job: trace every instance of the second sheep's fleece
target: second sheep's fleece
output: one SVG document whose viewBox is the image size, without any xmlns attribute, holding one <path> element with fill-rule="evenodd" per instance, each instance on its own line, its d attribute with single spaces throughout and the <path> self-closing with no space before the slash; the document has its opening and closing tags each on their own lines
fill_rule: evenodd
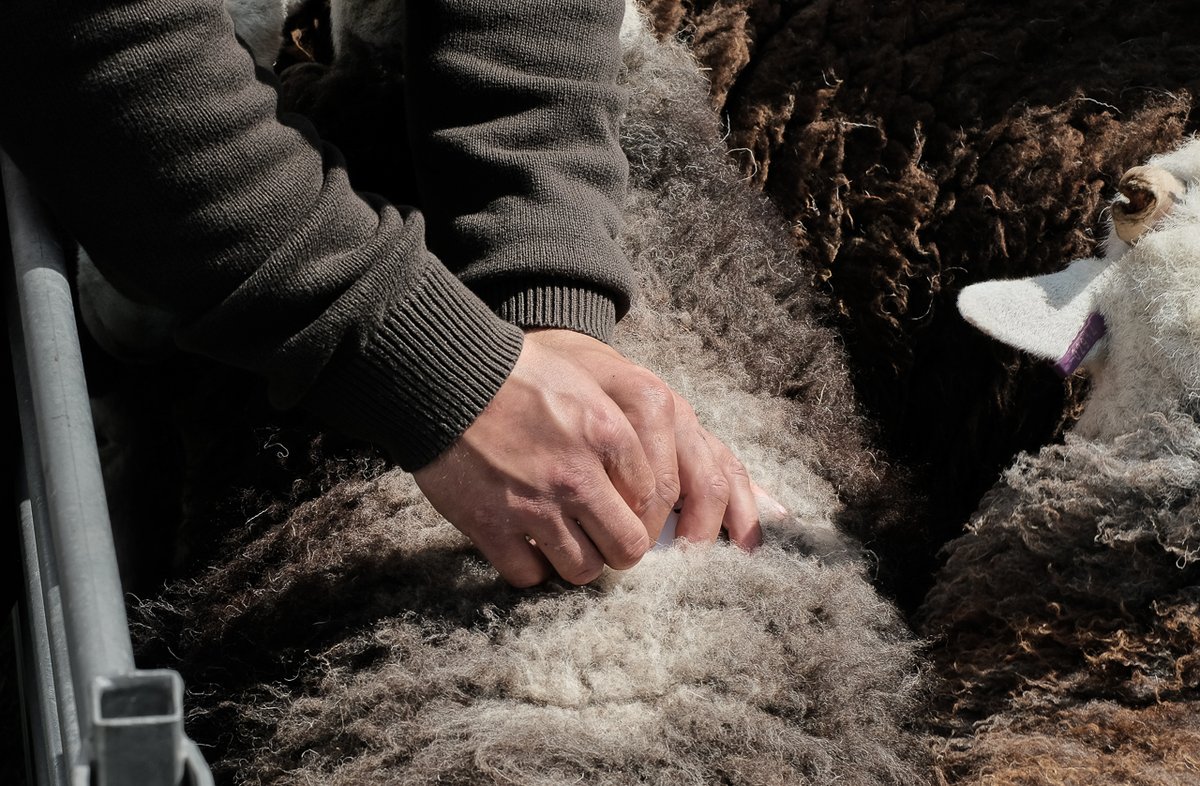
<svg viewBox="0 0 1200 786">
<path fill-rule="evenodd" d="M 711 80 L 711 98 L 729 125 L 728 145 L 746 175 L 778 204 L 815 279 L 809 282 L 832 300 L 861 401 L 881 428 L 881 443 L 893 459 L 914 468 L 928 505 L 907 538 L 887 544 L 905 572 L 905 606 L 915 606 L 929 586 L 938 547 L 953 538 L 1013 456 L 1059 438 L 1066 408 L 1073 408 L 1083 386 L 1076 377 L 1064 385 L 1046 364 L 988 339 L 963 321 L 953 306 L 961 288 L 974 282 L 1047 273 L 1092 252 L 1107 202 L 1124 170 L 1200 131 L 1194 96 L 1200 95 L 1200 18 L 1190 0 L 1130 4 L 1116 0 L 878 2 L 874 0 L 648 0 L 660 33 L 686 36 Z"/>
<path fill-rule="evenodd" d="M 260 484 L 244 507 L 192 489 L 186 503 L 188 537 L 209 563 L 133 610 L 141 662 L 177 667 L 189 683 L 190 734 L 206 744 L 220 778 L 250 784 L 405 783 L 928 784 L 928 748 L 908 727 L 921 710 L 923 674 L 916 643 L 893 606 L 873 591 L 859 546 L 834 526 L 843 509 L 837 484 L 865 487 L 873 464 L 836 342 L 804 296 L 784 308 L 763 292 L 760 277 L 801 264 L 766 201 L 737 179 L 725 156 L 716 117 L 705 107 L 703 81 L 685 50 L 657 42 L 633 14 L 623 35 L 631 104 L 624 141 L 633 172 L 625 242 L 641 278 L 642 298 L 620 327 L 616 345 L 657 372 L 695 405 L 702 420 L 738 453 L 757 480 L 792 511 L 784 520 L 768 521 L 766 545 L 752 556 L 728 545 L 655 551 L 633 570 L 608 574 L 584 589 L 552 585 L 529 592 L 507 588 L 458 533 L 432 511 L 409 478 L 361 452 L 330 450 L 326 438 L 267 438 L 264 453 L 310 464 L 273 492 L 251 474 L 207 488 Z M 797 364 L 815 387 L 785 400 L 763 390 L 745 364 Z M 786 324 L 801 341 L 780 355 L 743 356 L 757 331 Z M 184 436 L 202 459 L 214 434 Z M 728 290 L 698 284 L 719 274 Z"/>
<path fill-rule="evenodd" d="M 997 784 L 1184 784 L 1200 778 L 1200 553 L 1200 376 L 1196 359 L 1200 325 L 1194 308 L 1200 285 L 1200 140 L 1126 174 L 1104 258 L 1079 260 L 1060 274 L 968 287 L 959 300 L 968 319 L 1006 341 L 1051 358 L 1086 355 L 1095 380 L 1079 421 L 1063 443 L 1020 458 L 985 499 L 967 534 L 948 545 L 948 561 L 921 611 L 925 632 L 944 641 L 934 653 L 946 677 L 944 766 L 966 783 L 985 775 Z M 1104 318 L 1108 333 L 1090 352 L 1074 336 L 1096 339 L 1093 314 Z"/>
</svg>

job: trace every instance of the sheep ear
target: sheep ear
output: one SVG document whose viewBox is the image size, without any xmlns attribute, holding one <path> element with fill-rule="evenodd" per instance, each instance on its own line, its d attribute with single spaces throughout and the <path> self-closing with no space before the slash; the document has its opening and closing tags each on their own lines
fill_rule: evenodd
<svg viewBox="0 0 1200 786">
<path fill-rule="evenodd" d="M 1095 355 L 1095 345 L 1104 332 L 1103 320 L 1095 311 L 1095 294 L 1109 272 L 1109 261 L 1091 258 L 1077 261 L 1061 272 L 1018 280 L 982 282 L 965 288 L 958 298 L 958 308 L 967 321 L 992 337 L 1035 356 L 1054 361 L 1064 373 L 1069 373 L 1084 360 Z"/>
</svg>

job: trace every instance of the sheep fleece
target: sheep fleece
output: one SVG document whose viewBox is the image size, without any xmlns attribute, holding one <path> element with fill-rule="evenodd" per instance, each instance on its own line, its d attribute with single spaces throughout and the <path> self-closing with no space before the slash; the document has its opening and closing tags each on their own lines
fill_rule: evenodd
<svg viewBox="0 0 1200 786">
<path fill-rule="evenodd" d="M 783 532 L 751 559 L 730 545 L 654 552 L 632 571 L 608 575 L 585 590 L 552 586 L 528 593 L 506 588 L 461 536 L 432 512 L 408 477 L 392 472 L 375 478 L 346 481 L 288 518 L 227 563 L 140 611 L 144 624 L 183 633 L 172 645 L 189 661 L 208 661 L 220 687 L 194 679 L 189 687 L 195 695 L 218 689 L 223 696 L 201 721 L 230 750 L 217 769 L 239 783 L 311 784 L 394 783 L 762 783 L 922 783 L 925 775 L 911 762 L 920 743 L 898 731 L 894 720 L 911 712 L 916 678 L 912 643 L 891 606 L 875 595 L 854 564 L 826 564 L 798 553 Z M 241 682 L 247 675 L 284 669 L 295 669 L 270 682 Z M 330 638 L 324 628 L 353 632 Z"/>
<path fill-rule="evenodd" d="M 134 616 L 142 658 L 175 664 L 189 682 L 192 734 L 206 742 L 219 778 L 245 784 L 390 783 L 921 784 L 931 773 L 926 746 L 906 726 L 919 710 L 923 687 L 916 643 L 892 605 L 874 593 L 857 547 L 833 525 L 842 508 L 828 463 L 838 457 L 869 467 L 861 433 L 852 429 L 838 445 L 836 426 L 858 423 L 836 342 L 811 316 L 794 327 L 812 342 L 807 367 L 829 380 L 830 396 L 819 406 L 772 396 L 750 384 L 743 357 L 705 346 L 711 323 L 756 308 L 777 324 L 785 313 L 756 286 L 754 270 L 795 253 L 764 200 L 738 179 L 723 155 L 713 114 L 669 110 L 704 106 L 702 85 L 687 54 L 634 29 L 626 43 L 632 106 L 624 140 L 633 168 L 626 245 L 642 280 L 643 297 L 621 325 L 617 346 L 662 375 L 791 511 L 753 556 L 724 544 L 651 553 L 632 571 L 607 574 L 585 589 L 553 585 L 530 591 L 508 589 L 455 529 L 438 517 L 407 476 L 363 462 L 296 507 L 276 506 L 233 526 L 207 569 L 139 605 Z M 688 313 L 677 308 L 703 264 L 737 288 L 721 297 L 711 287 Z M 812 435 L 796 438 L 805 413 L 813 414 Z M 327 457 L 312 464 L 328 473 Z"/>
<path fill-rule="evenodd" d="M 1065 442 L 1020 458 L 985 499 L 967 534 L 947 546 L 948 560 L 920 613 L 923 632 L 942 641 L 932 654 L 945 680 L 938 724 L 950 738 L 947 763 L 964 783 L 991 772 L 995 783 L 1184 783 L 1197 774 L 1197 727 L 1189 709 L 1200 699 L 1200 567 L 1200 428 L 1189 415 L 1150 414 L 1132 432 L 1105 443 L 1068 434 Z"/>
</svg>

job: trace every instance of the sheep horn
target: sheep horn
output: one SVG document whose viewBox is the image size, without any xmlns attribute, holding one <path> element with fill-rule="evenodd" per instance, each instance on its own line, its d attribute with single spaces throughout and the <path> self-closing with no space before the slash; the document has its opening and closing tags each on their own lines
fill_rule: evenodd
<svg viewBox="0 0 1200 786">
<path fill-rule="evenodd" d="M 1118 187 L 1121 195 L 1113 205 L 1113 222 L 1117 236 L 1124 242 L 1132 244 L 1162 218 L 1166 216 L 1185 191 L 1183 182 L 1166 170 L 1156 166 L 1138 166 L 1130 169 L 1123 175 Z"/>
</svg>

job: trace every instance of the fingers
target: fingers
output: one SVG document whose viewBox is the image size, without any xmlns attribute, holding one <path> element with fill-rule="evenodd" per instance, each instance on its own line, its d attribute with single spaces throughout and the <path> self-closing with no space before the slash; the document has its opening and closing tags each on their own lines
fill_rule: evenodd
<svg viewBox="0 0 1200 786">
<path fill-rule="evenodd" d="M 520 588 L 532 587 L 542 583 L 553 575 L 550 564 L 538 547 L 521 537 L 509 537 L 501 538 L 471 538 L 486 560 L 493 565 L 505 581 L 515 587 Z"/>
<path fill-rule="evenodd" d="M 744 466 L 725 445 L 705 430 L 704 436 L 716 460 L 730 483 L 730 496 L 723 520 L 723 526 L 732 542 L 745 550 L 750 551 L 761 545 L 762 535 L 754 487 Z"/>
<path fill-rule="evenodd" d="M 718 537 L 731 497 L 732 485 L 723 468 L 718 462 L 702 428 L 696 422 L 689 406 L 681 401 L 677 406 L 684 415 L 691 414 L 691 418 L 681 417 L 676 437 L 678 450 L 682 505 L 675 536 L 696 542 L 712 542 Z"/>
<path fill-rule="evenodd" d="M 652 491 L 645 495 L 646 483 L 644 479 L 640 480 L 637 490 L 622 490 L 622 496 L 642 521 L 652 542 L 656 540 L 667 518 L 679 500 L 681 489 L 677 455 L 676 434 L 675 394 L 666 384 L 648 372 L 632 375 L 622 386 L 610 385 L 606 390 L 624 413 L 638 440 L 653 480 Z"/>
<path fill-rule="evenodd" d="M 789 515 L 788 509 L 771 495 L 757 483 L 751 480 L 751 489 L 759 509 L 768 511 L 768 517 L 772 520 L 781 520 L 785 518 Z"/>
<path fill-rule="evenodd" d="M 590 583 L 602 573 L 606 561 L 589 536 L 575 519 L 558 517 L 555 521 L 540 512 L 502 523 L 494 522 L 477 531 L 480 535 L 471 537 L 482 554 L 497 570 L 505 581 L 519 588 L 530 587 L 542 583 L 556 574 L 566 581 L 579 585 Z"/>
<path fill-rule="evenodd" d="M 595 339 L 568 331 L 529 333 L 516 365 L 492 402 L 442 455 L 413 475 L 437 511 L 470 537 L 507 582 L 519 587 L 533 586 L 556 574 L 577 585 L 595 580 L 606 564 L 621 570 L 635 565 L 655 540 L 675 505 L 683 500 L 676 535 L 710 543 L 724 526 L 738 545 L 752 549 L 760 540 L 753 491 L 744 469 L 726 447 L 700 427 L 693 410 L 662 381 Z"/>
<path fill-rule="evenodd" d="M 717 538 L 721 529 L 725 529 L 731 541 L 749 551 L 761 545 L 762 535 L 753 486 L 744 466 L 723 443 L 700 426 L 689 406 L 681 400 L 678 406 L 682 415 L 677 436 L 683 502 L 676 536 L 699 542 L 711 542 Z"/>
<path fill-rule="evenodd" d="M 598 482 L 588 494 L 580 496 L 563 509 L 572 518 L 598 551 L 604 563 L 618 570 L 628 569 L 637 563 L 653 543 L 644 524 L 633 512 L 612 483 Z"/>
<path fill-rule="evenodd" d="M 554 528 L 554 532 L 539 540 L 535 539 L 535 545 L 562 579 L 573 584 L 580 585 L 589 583 L 599 577 L 605 565 L 605 560 L 578 522 L 572 519 L 564 519 Z"/>
</svg>

